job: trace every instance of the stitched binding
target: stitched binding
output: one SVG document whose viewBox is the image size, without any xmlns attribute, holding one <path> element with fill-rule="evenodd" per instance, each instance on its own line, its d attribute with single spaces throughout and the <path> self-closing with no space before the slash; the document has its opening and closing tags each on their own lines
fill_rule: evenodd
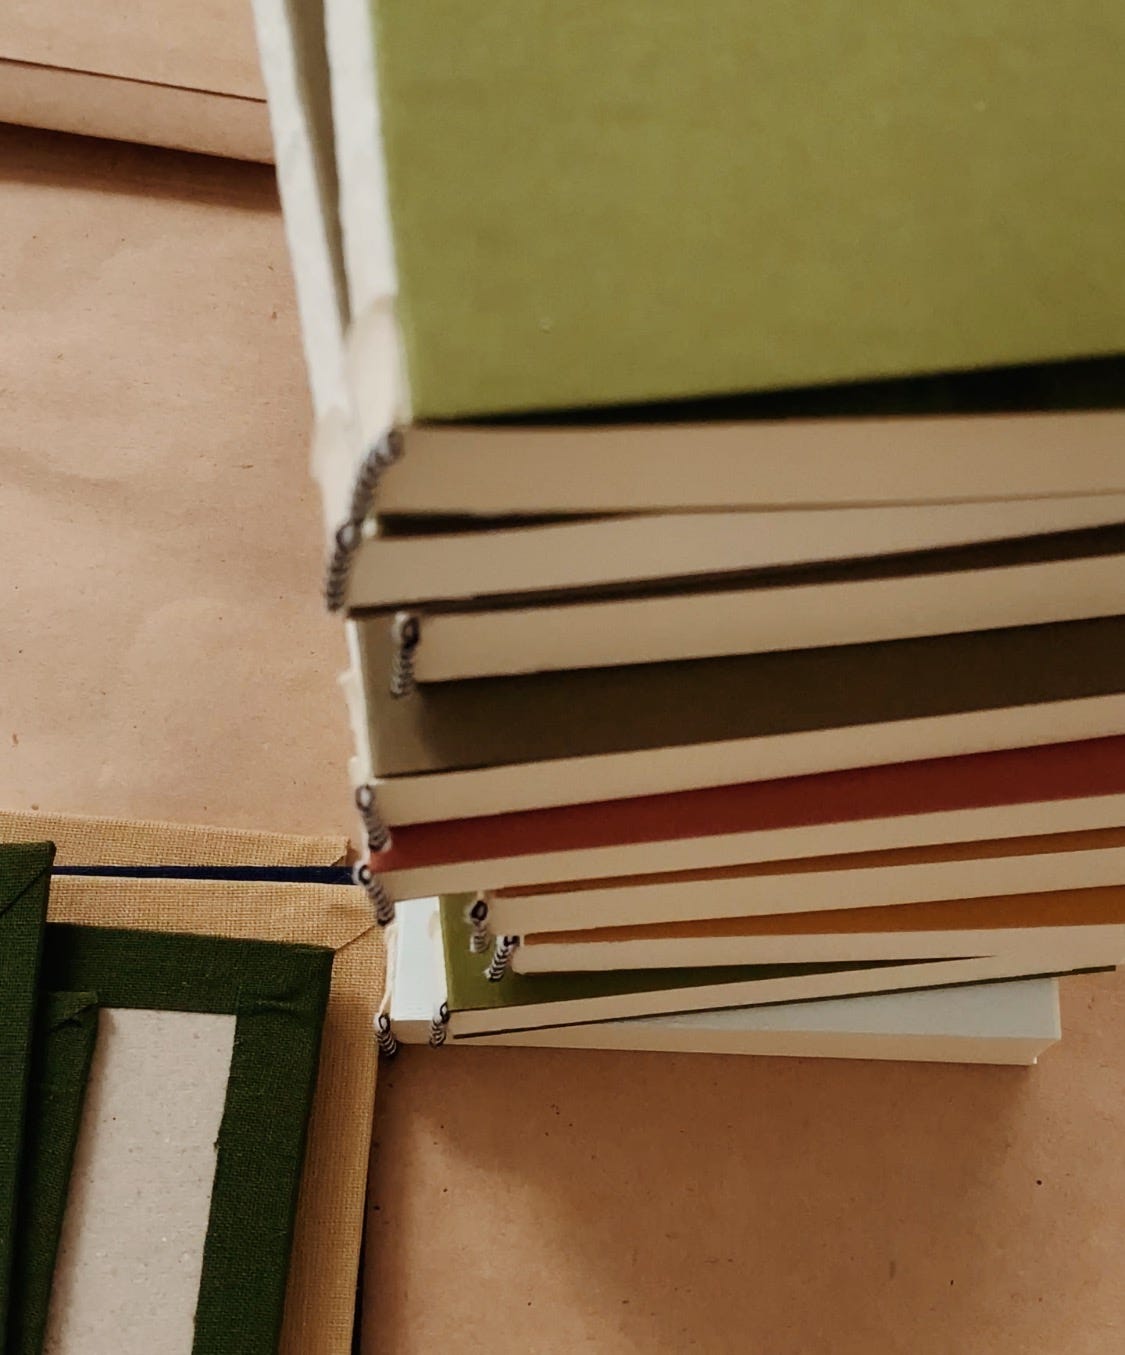
<svg viewBox="0 0 1125 1355">
<path fill-rule="evenodd" d="M 380 926 L 387 926 L 395 920 L 395 905 L 378 876 L 374 873 L 366 862 L 359 861 L 353 869 L 353 879 L 356 884 L 363 888 L 374 908 L 376 919 Z"/>
<path fill-rule="evenodd" d="M 448 1025 L 450 1018 L 450 1012 L 447 1004 L 443 1002 L 437 1010 L 431 1020 L 429 1042 L 430 1046 L 436 1048 L 441 1047 L 446 1042 Z"/>
<path fill-rule="evenodd" d="M 380 1055 L 386 1058 L 392 1058 L 397 1054 L 399 1047 L 398 1041 L 393 1032 L 389 1015 L 385 1012 L 380 1012 L 376 1019 L 375 1026 L 376 1040 Z"/>
<path fill-rule="evenodd" d="M 392 623 L 391 632 L 393 648 L 390 684 L 391 697 L 400 698 L 411 694 L 416 688 L 415 667 L 415 654 L 420 638 L 420 620 L 416 614 L 406 611 L 396 613 Z"/>
<path fill-rule="evenodd" d="M 371 447 L 358 470 L 353 489 L 348 519 L 337 529 L 334 539 L 334 548 L 327 567 L 324 589 L 325 602 L 329 611 L 336 612 L 344 606 L 352 563 L 363 537 L 363 523 L 373 510 L 375 493 L 384 471 L 402 455 L 403 439 L 400 430 L 391 429 Z"/>
<path fill-rule="evenodd" d="M 488 925 L 488 903 L 483 897 L 478 897 L 466 910 L 466 918 L 471 928 L 469 947 L 470 953 L 483 954 L 488 951 L 492 940 L 492 934 Z"/>
<path fill-rule="evenodd" d="M 519 943 L 519 938 L 515 936 L 504 936 L 496 941 L 491 960 L 484 972 L 485 977 L 491 982 L 498 982 L 503 978 L 509 967 L 512 956 Z"/>
<path fill-rule="evenodd" d="M 358 787 L 355 793 L 355 804 L 364 824 L 367 835 L 368 849 L 373 852 L 383 851 L 391 845 L 391 834 L 378 812 L 375 788 L 368 783 Z"/>
</svg>

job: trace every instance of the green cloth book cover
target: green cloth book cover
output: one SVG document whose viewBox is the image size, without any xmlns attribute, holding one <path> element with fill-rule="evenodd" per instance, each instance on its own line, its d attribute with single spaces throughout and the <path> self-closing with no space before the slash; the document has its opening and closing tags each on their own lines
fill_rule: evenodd
<svg viewBox="0 0 1125 1355">
<path fill-rule="evenodd" d="M 836 0 L 806 6 L 730 0 L 655 6 L 643 0 L 494 0 L 473 6 L 455 0 L 373 0 L 382 131 L 399 286 L 399 311 L 415 418 L 426 419 L 667 399 L 1111 353 L 1125 348 L 1125 272 L 1119 264 L 1125 104 L 1118 96 L 1125 7 L 1088 0 L 1060 6 L 1016 0 L 881 0 L 860 6 Z"/>
<path fill-rule="evenodd" d="M 16 1231 L 16 1213 L 23 1154 L 27 1094 L 31 1070 L 36 1005 L 54 848 L 52 843 L 17 843 L 0 845 L 0 1355 L 6 1348 L 6 1331 Z"/>
</svg>

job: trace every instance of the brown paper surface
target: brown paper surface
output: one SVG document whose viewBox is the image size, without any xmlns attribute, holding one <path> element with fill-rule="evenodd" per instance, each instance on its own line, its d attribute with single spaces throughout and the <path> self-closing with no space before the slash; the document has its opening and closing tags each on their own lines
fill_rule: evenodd
<svg viewBox="0 0 1125 1355">
<path fill-rule="evenodd" d="M 27 126 L 162 146 L 267 163 L 273 161 L 273 147 L 265 101 L 60 68 L 0 59 L 0 121 Z"/>
<path fill-rule="evenodd" d="M 1063 980 L 1063 1042 L 1028 1069 L 683 1055 L 501 1049 L 406 1049 L 381 1077 L 366 1258 L 363 1355 L 485 1354 L 685 1355 L 955 1355 L 1102 1355 L 1119 1348 L 1125 1312 L 1121 1131 L 1125 1118 L 1125 982 L 1116 974 Z"/>
<path fill-rule="evenodd" d="M 264 99 L 249 0 L 101 0 L 96 4 L 83 4 L 70 0 L 9 0 L 0 10 L 0 58 L 207 91 Z"/>
<path fill-rule="evenodd" d="M 319 591 L 323 562 L 319 511 L 306 467 L 310 416 L 290 272 L 271 171 L 254 166 L 0 127 L 0 271 L 4 278 L 0 355 L 6 393 L 0 439 L 0 525 L 8 602 L 0 627 L 0 803 L 10 808 L 60 810 L 310 833 L 346 833 L 351 826 L 346 717 L 334 675 L 345 665 L 341 627 L 323 612 Z"/>
<path fill-rule="evenodd" d="M 281 1355 L 350 1355 L 366 1169 L 374 1101 L 377 1055 L 371 1027 L 384 987 L 384 945 L 365 895 L 357 888 L 281 884 L 119 879 L 64 876 L 53 879 L 48 919 L 61 922 L 263 939 L 329 946 L 336 951 L 290 1267 Z"/>
</svg>

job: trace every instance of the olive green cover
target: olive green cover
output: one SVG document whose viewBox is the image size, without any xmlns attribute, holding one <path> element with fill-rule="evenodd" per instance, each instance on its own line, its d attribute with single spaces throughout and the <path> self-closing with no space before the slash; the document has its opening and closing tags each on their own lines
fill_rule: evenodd
<svg viewBox="0 0 1125 1355">
<path fill-rule="evenodd" d="M 543 1008 L 559 1002 L 605 999 L 631 994 L 784 979 L 843 972 L 869 975 L 871 971 L 929 962 L 923 959 L 828 963 L 719 966 L 701 968 L 526 974 L 508 972 L 498 981 L 490 981 L 485 974 L 486 957 L 470 952 L 470 927 L 465 914 L 477 896 L 468 894 L 442 896 L 439 909 L 446 983 L 446 1006 L 448 1013 L 497 1011 L 509 1014 L 512 1029 L 559 1026 L 559 1020 L 542 1019 Z M 1056 971 L 1020 977 L 1047 977 L 1067 973 L 1103 972 L 1096 968 Z M 563 1024 L 597 1024 L 598 1018 L 587 1015 Z M 742 1002 L 739 1006 L 774 1005 L 776 996 L 765 1000 Z M 865 977 L 863 992 L 873 995 Z M 970 984 L 946 984 L 942 987 L 974 986 Z M 498 1028 L 486 1032 L 493 1035 L 504 1032 Z M 528 1008 L 540 1009 L 533 1018 Z"/>
<path fill-rule="evenodd" d="M 27 1089 L 30 1075 L 35 1010 L 54 845 L 49 843 L 0 844 L 0 1355 L 5 1351 L 11 1277 L 16 1235 L 16 1213 L 24 1140 Z"/>
<path fill-rule="evenodd" d="M 365 621 L 359 629 L 373 769 L 378 777 L 536 762 L 825 730 L 1109 695 L 1125 691 L 1125 616 L 970 633 L 737 656 L 425 684 L 401 699 L 389 694 L 391 644 L 386 621 Z"/>
<path fill-rule="evenodd" d="M 1121 225 L 1125 101 L 1120 96 L 1125 7 L 1110 0 L 866 0 L 701 0 L 673 5 L 632 0 L 373 0 L 381 121 L 399 285 L 399 315 L 417 419 L 653 400 L 1109 353 L 1125 349 L 1125 288 Z"/>
</svg>

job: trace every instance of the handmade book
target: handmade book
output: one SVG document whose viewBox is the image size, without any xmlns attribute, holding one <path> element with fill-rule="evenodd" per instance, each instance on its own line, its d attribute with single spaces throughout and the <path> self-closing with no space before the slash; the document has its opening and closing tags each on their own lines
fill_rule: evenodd
<svg viewBox="0 0 1125 1355">
<path fill-rule="evenodd" d="M 613 516 L 571 519 L 381 518 L 373 532 L 361 535 L 349 569 L 345 600 L 350 609 L 612 587 L 652 580 L 690 581 L 772 567 L 862 558 L 1120 524 L 1125 518 L 1125 495 L 1100 496 L 1023 500 L 992 504 L 951 504 Z"/>
<path fill-rule="evenodd" d="M 502 597 L 426 602 L 362 618 L 362 625 L 385 625 L 393 648 L 386 682 L 399 690 L 420 683 L 850 644 L 1125 614 L 1125 527 L 1116 526 L 960 547 L 916 551 L 820 564 L 766 567 L 700 580 L 667 579 L 538 596 L 517 591 Z"/>
<path fill-rule="evenodd" d="M 377 286 L 393 265 L 394 307 L 405 356 L 403 406 L 420 420 L 615 404 L 1114 353 L 1125 347 L 1125 283 L 1119 279 L 1116 146 L 1125 132 L 1125 113 L 1111 96 L 1125 19 L 1094 0 L 1031 13 L 1015 0 L 933 7 L 920 2 L 822 13 L 812 25 L 788 9 L 723 0 L 666 12 L 627 0 L 590 12 L 574 0 L 547 8 L 502 0 L 483 12 L 456 4 L 376 0 L 327 7 L 331 57 L 347 42 L 370 54 L 362 20 L 374 14 L 373 89 L 347 84 L 334 95 L 349 274 L 356 274 L 353 312 L 386 310 L 392 297 Z M 375 223 L 360 208 L 374 199 L 385 215 Z"/>
<path fill-rule="evenodd" d="M 1125 732 L 1125 618 L 1118 617 L 877 643 L 429 685 L 400 700 L 385 681 L 391 659 L 385 627 L 361 630 L 370 753 L 381 813 L 388 825 L 465 817 L 821 771 Z"/>
<path fill-rule="evenodd" d="M 376 514 L 511 514 L 705 510 L 984 501 L 1120 492 L 1125 480 L 1117 450 L 1124 435 L 1121 359 L 1109 358 L 701 400 L 625 406 L 492 420 L 409 422 L 392 396 L 397 363 L 390 324 L 354 329 L 344 369 L 354 389 L 353 421 L 326 417 L 317 430 L 315 467 L 327 500 L 336 506 L 333 530 L 345 521 L 360 466 L 374 473 L 365 507 Z M 313 272 L 317 262 L 294 258 L 295 270 Z M 305 234 L 296 248 L 310 251 Z"/>
<path fill-rule="evenodd" d="M 284 1355 L 350 1355 L 355 1317 L 355 1283 L 358 1270 L 378 1052 L 371 1031 L 384 986 L 384 937 L 361 890 L 350 885 L 350 870 L 339 868 L 348 844 L 342 836 L 309 837 L 163 823 L 32 813 L 0 813 L 0 841 L 39 836 L 55 838 L 58 847 L 51 903 L 52 920 L 77 925 L 218 936 L 234 940 L 262 940 L 326 948 L 334 952 L 327 1019 L 322 1038 L 317 1083 L 297 1209 L 279 1351 Z"/>
<path fill-rule="evenodd" d="M 1097 889 L 1125 880 L 1125 827 L 902 848 L 883 851 L 814 855 L 756 863 L 483 890 L 473 913 L 488 930 L 499 935 L 574 932 L 657 923 L 683 923 L 789 913 L 814 913 L 861 907 L 867 909 L 959 899 L 982 899 L 992 895 L 1044 893 L 1061 889 Z"/>
<path fill-rule="evenodd" d="M 758 1007 L 713 1010 L 511 1032 L 480 1038 L 478 1046 L 522 1045 L 548 1047 L 994 1063 L 1031 1063 L 1061 1035 L 1056 980 L 1042 979 Z M 396 926 L 389 1015 L 395 1037 L 404 1043 L 426 1043 L 445 1032 L 439 1013 L 447 994 L 437 899 L 420 900 L 403 910 Z"/>
<path fill-rule="evenodd" d="M 471 925 L 467 917 L 472 895 L 449 895 L 441 898 L 440 913 L 447 986 L 446 1002 L 437 1015 L 444 1037 L 456 1040 L 503 1032 L 646 1016 L 948 986 L 1021 977 L 1034 977 L 1101 968 L 1113 963 L 1096 941 L 1057 948 L 1048 963 L 1032 954 L 977 955 L 971 950 L 937 959 L 921 957 L 885 960 L 770 963 L 596 973 L 506 974 L 497 982 L 494 965 L 470 950 Z"/>
<path fill-rule="evenodd" d="M 821 504 L 921 503 L 1077 495 L 1125 490 L 1125 472 L 1116 450 L 1125 434 L 1119 361 L 1112 358 L 1021 366 L 707 400 L 675 401 L 482 422 L 403 422 L 394 323 L 378 323 L 395 288 L 375 101 L 371 15 L 366 0 L 334 0 L 323 15 L 331 57 L 330 75 L 318 6 L 254 0 L 278 169 L 316 416 L 313 467 L 322 489 L 330 534 L 352 517 L 358 470 L 395 421 L 399 454 L 364 509 L 388 513 L 534 514 L 805 506 Z M 355 326 L 350 364 L 344 353 L 341 325 L 351 318 L 351 300 L 365 323 Z M 345 266 L 342 213 L 351 246 Z"/>
<path fill-rule="evenodd" d="M 1045 891 L 910 903 L 884 907 L 833 908 L 813 913 L 778 913 L 718 919 L 699 919 L 525 934 L 510 952 L 508 962 L 515 973 L 593 972 L 815 961 L 915 960 L 965 954 L 1034 956 L 1039 967 L 1049 966 L 1051 957 L 1070 948 L 1100 948 L 1110 964 L 1125 956 L 1125 888 L 1116 883 L 1101 888 Z"/>
<path fill-rule="evenodd" d="M 513 899 L 530 885 L 747 864 L 1092 829 L 1113 829 L 1125 825 L 1125 736 L 867 767 L 541 810 L 397 826 L 390 835 L 372 818 L 380 836 L 373 841 L 368 867 L 394 897 L 410 899 L 438 892 L 514 887 Z M 371 787 L 364 787 L 357 798 L 371 815 Z"/>
</svg>

